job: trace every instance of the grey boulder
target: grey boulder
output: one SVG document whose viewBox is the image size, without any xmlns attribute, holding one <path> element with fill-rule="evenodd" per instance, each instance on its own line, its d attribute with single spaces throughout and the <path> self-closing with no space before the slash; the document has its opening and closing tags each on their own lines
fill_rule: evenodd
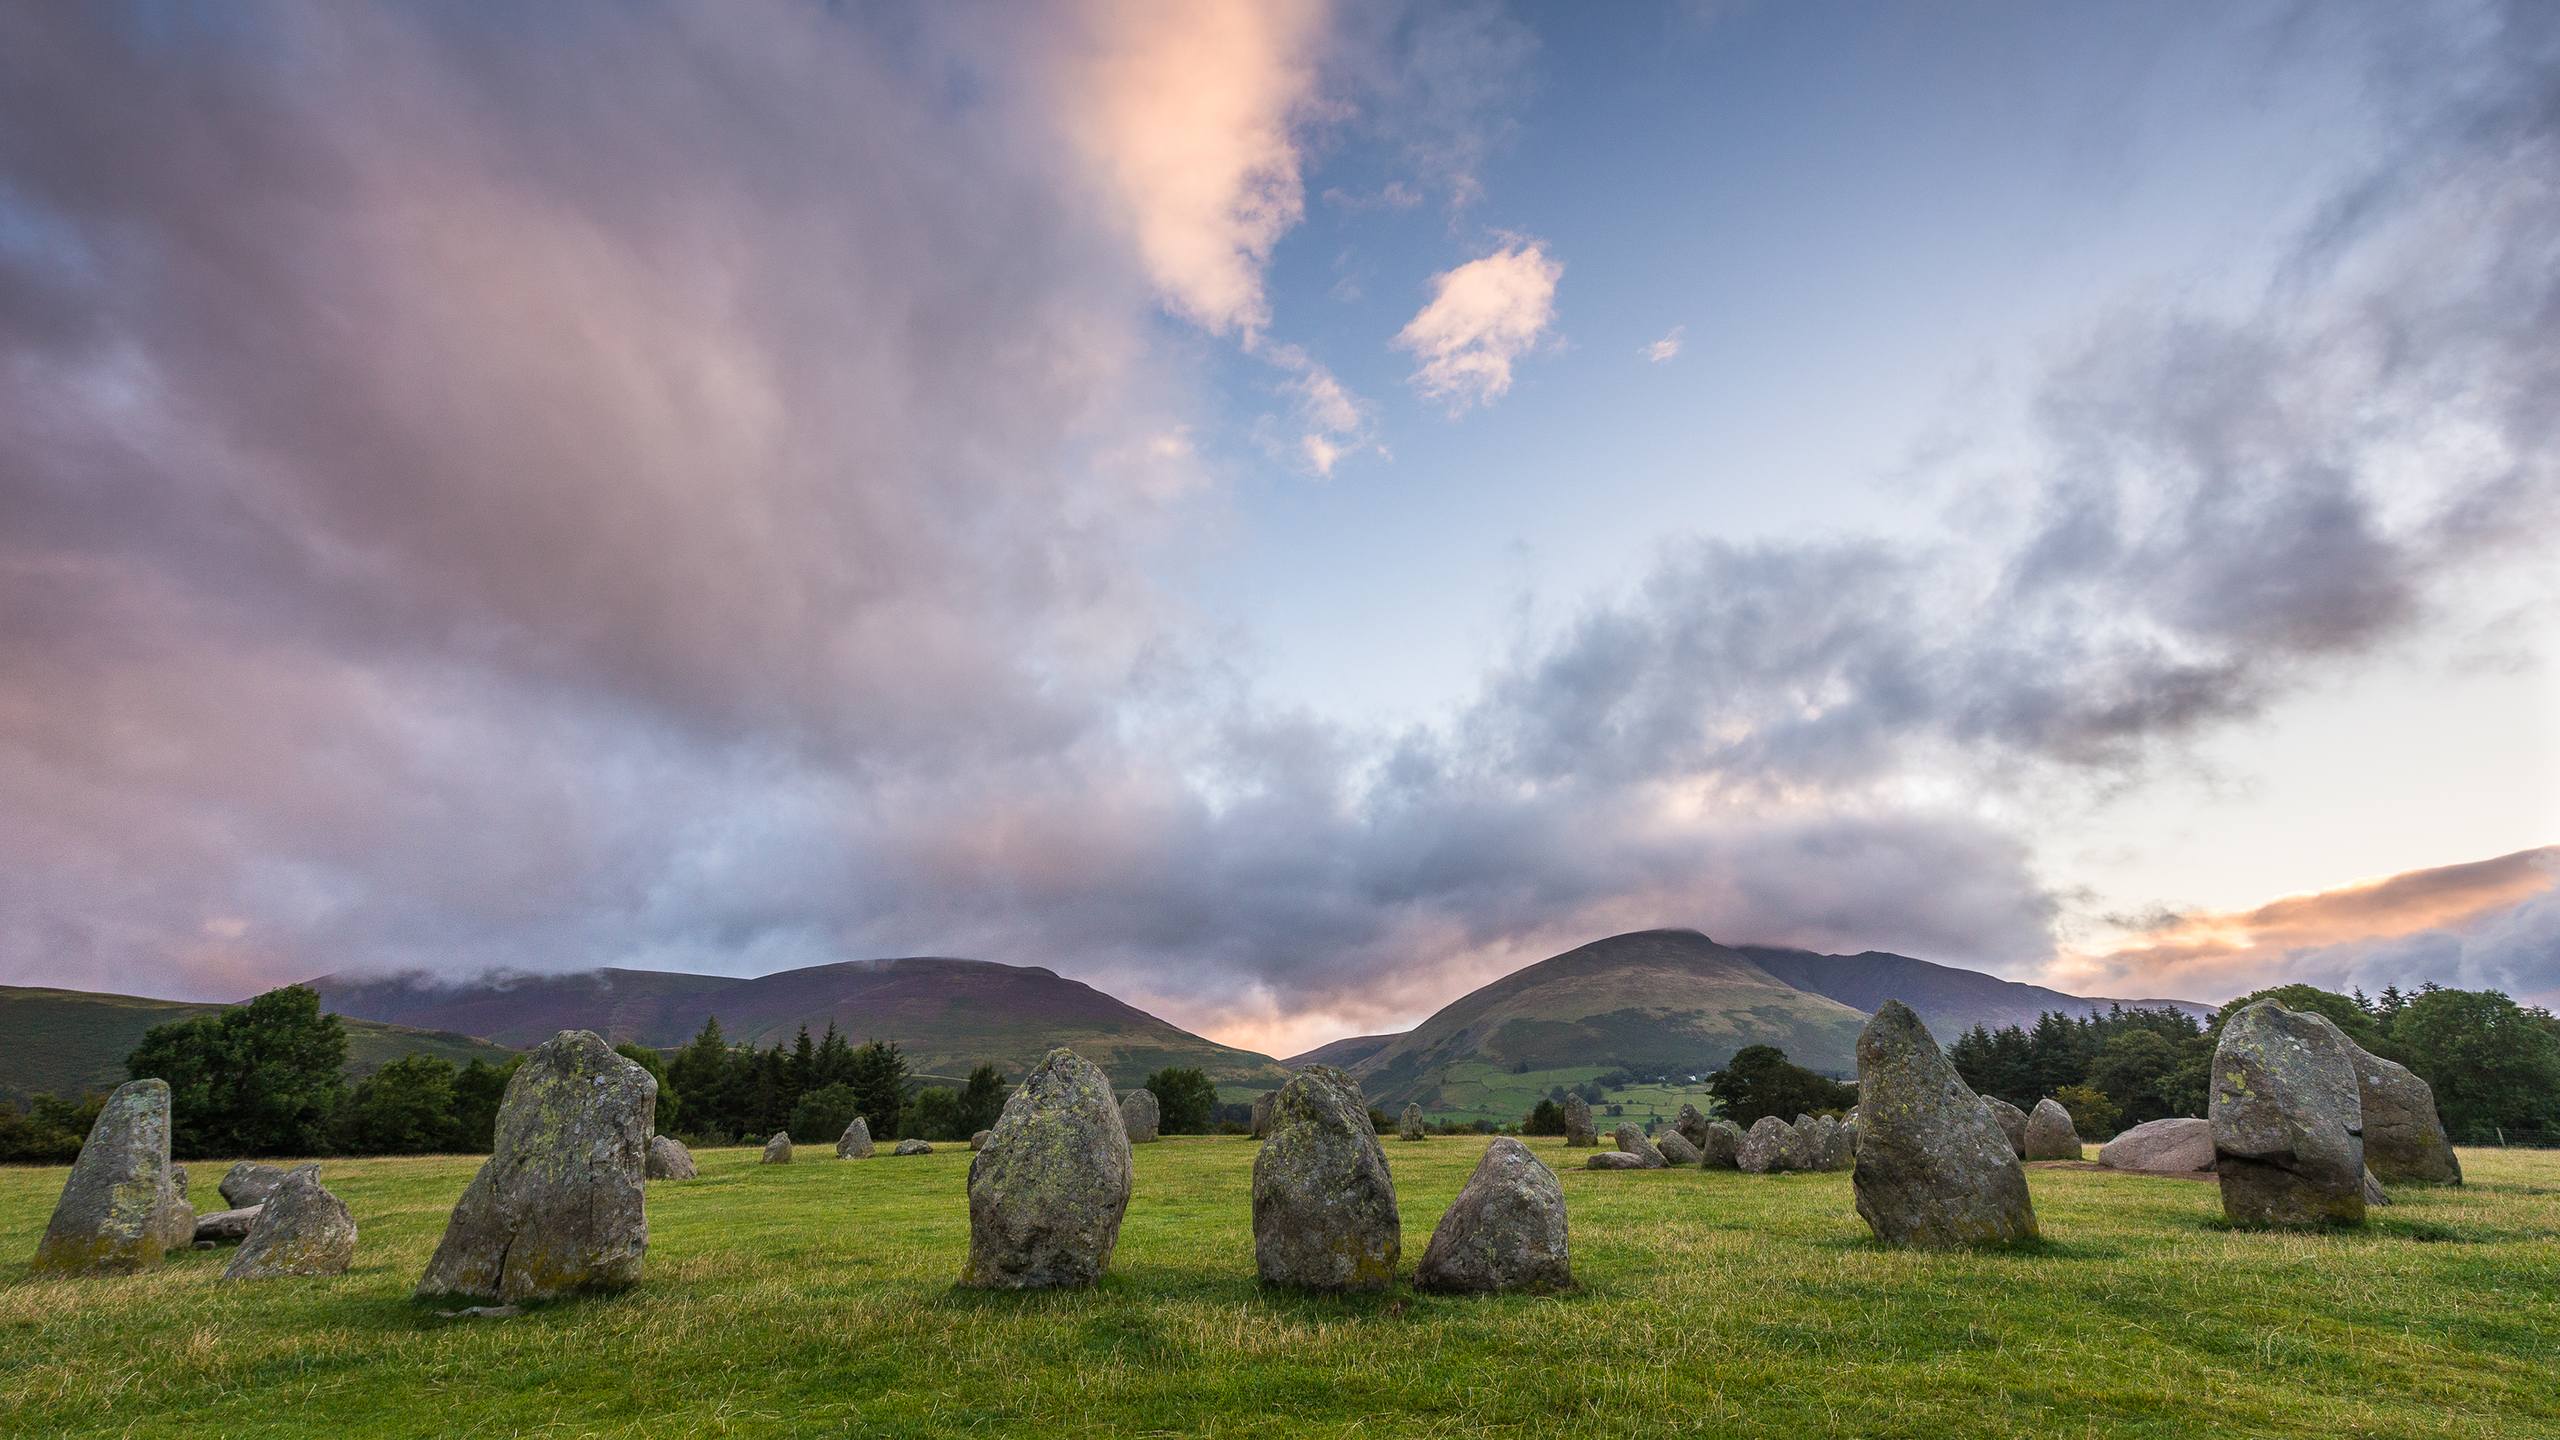
<svg viewBox="0 0 2560 1440">
<path fill-rule="evenodd" d="M 969 1148 L 973 1153 L 983 1151 L 994 1133 L 991 1129 L 973 1132 L 969 1140 Z"/>
<path fill-rule="evenodd" d="M 1792 1168 L 1793 1129 L 1786 1121 L 1773 1114 L 1758 1119 L 1743 1137 L 1736 1151 L 1736 1168 L 1746 1173 L 1761 1174 L 1782 1172 Z"/>
<path fill-rule="evenodd" d="M 2011 1103 L 1996 1097 L 1984 1096 L 1981 1101 L 1992 1113 L 2015 1153 L 2023 1158 L 2026 1148 L 2025 1130 L 2027 1121 L 2027 1114 Z"/>
<path fill-rule="evenodd" d="M 2391 1183 L 2461 1185 L 2462 1177 L 2459 1161 L 2444 1129 L 2429 1084 L 2403 1066 L 2362 1049 L 2323 1016 L 2313 1016 L 2331 1028 L 2356 1074 L 2366 1167 L 2380 1180 Z"/>
<path fill-rule="evenodd" d="M 2365 1165 L 2358 1081 L 2343 1038 L 2325 1018 L 2300 1014 L 2271 999 L 2248 1004 L 2226 1023 L 2214 1053 L 2209 1111 L 2225 1218 L 2235 1225 L 2282 1227 L 2358 1225 L 2365 1220 Z"/>
<path fill-rule="evenodd" d="M 1558 1177 L 1518 1140 L 1507 1136 L 1493 1139 L 1461 1192 L 1433 1232 L 1415 1275 L 1415 1286 L 1426 1291 L 1466 1293 L 1557 1290 L 1571 1287 L 1566 1209 Z"/>
<path fill-rule="evenodd" d="M 1709 1123 L 1706 1117 L 1692 1104 L 1684 1102 L 1671 1128 L 1689 1142 L 1693 1148 L 1703 1149 L 1706 1133 Z"/>
<path fill-rule="evenodd" d="M 1310 1066 L 1297 1072 L 1274 1100 L 1269 1137 L 1256 1157 L 1251 1180 L 1251 1210 L 1258 1275 L 1265 1284 L 1322 1291 L 1380 1290 L 1392 1284 L 1400 1252 L 1400 1218 L 1391 1174 L 1357 1085 L 1334 1067 Z"/>
<path fill-rule="evenodd" d="M 263 1201 L 284 1179 L 286 1172 L 282 1167 L 241 1160 L 233 1165 L 219 1183 L 218 1189 L 227 1205 L 236 1208 L 255 1206 Z"/>
<path fill-rule="evenodd" d="M 2020 1159 L 1992 1110 L 1968 1088 L 1913 1011 L 1898 1001 L 1886 1001 L 1862 1032 L 1857 1047 L 1859 1066 L 1859 1131 L 1852 1174 L 1857 1209 L 1880 1243 L 1938 1250 L 2034 1241 L 2039 1233 Z"/>
<path fill-rule="evenodd" d="M 640 1280 L 646 1248 L 645 1181 L 647 1138 L 653 1133 L 657 1085 L 646 1069 L 616 1053 L 593 1031 L 561 1031 L 526 1056 L 507 1085 L 497 1119 L 493 1150 L 459 1200 L 417 1289 L 419 1297 L 460 1296 L 508 1303 L 629 1287 Z"/>
<path fill-rule="evenodd" d="M 787 1131 L 778 1131 L 764 1144 L 760 1164 L 787 1164 L 793 1161 L 793 1143 Z"/>
<path fill-rule="evenodd" d="M 192 1240 L 203 1245 L 235 1244 L 244 1240 L 254 1225 L 261 1207 L 250 1206 L 200 1214 L 196 1217 Z"/>
<path fill-rule="evenodd" d="M 1056 1048 L 1015 1090 L 970 1167 L 968 1185 L 971 1232 L 961 1283 L 979 1289 L 1041 1289 L 1092 1285 L 1108 1266 L 1131 1194 L 1132 1170 L 1129 1116 L 1101 1070 L 1065 1048 Z"/>
<path fill-rule="evenodd" d="M 1683 1167 L 1695 1166 L 1701 1163 L 1701 1152 L 1679 1129 L 1672 1128 L 1662 1131 L 1655 1139 L 1656 1148 L 1668 1165 Z"/>
<path fill-rule="evenodd" d="M 2119 1134 L 2099 1149 L 2098 1164 L 2127 1172 L 2165 1174 L 2190 1174 L 2213 1171 L 2215 1162 L 2211 1120 L 2193 1117 L 2171 1117 L 2144 1122 Z"/>
<path fill-rule="evenodd" d="M 1668 1161 L 1645 1135 L 1641 1127 L 1631 1123 L 1625 1123 L 1616 1128 L 1613 1139 L 1619 1151 L 1637 1156 L 1646 1169 L 1667 1168 Z"/>
<path fill-rule="evenodd" d="M 1158 1141 L 1161 1120 L 1159 1102 L 1150 1090 L 1137 1088 L 1120 1098 L 1119 1107 L 1128 1141 L 1133 1144 Z"/>
<path fill-rule="evenodd" d="M 1259 1094 L 1252 1103 L 1251 1122 L 1252 1139 L 1260 1140 L 1268 1137 L 1273 1103 L 1276 1099 L 1277 1091 Z"/>
<path fill-rule="evenodd" d="M 1426 1135 L 1424 1118 L 1417 1102 L 1408 1102 L 1401 1112 L 1398 1128 L 1400 1139 L 1407 1141 L 1422 1141 Z"/>
<path fill-rule="evenodd" d="M 665 1135 L 654 1135 L 649 1139 L 645 1160 L 645 1178 L 652 1180 L 689 1180 L 697 1178 L 697 1167 L 688 1149 L 680 1142 Z"/>
<path fill-rule="evenodd" d="M 1709 1122 L 1698 1145 L 1701 1155 L 1701 1168 L 1733 1170 L 1738 1168 L 1738 1155 L 1745 1137 L 1740 1127 L 1729 1120 L 1719 1118 Z"/>
<path fill-rule="evenodd" d="M 1579 1093 L 1569 1093 L 1563 1107 L 1563 1116 L 1566 1129 L 1566 1143 L 1568 1147 L 1589 1147 L 1597 1144 L 1596 1122 L 1589 1105 Z"/>
<path fill-rule="evenodd" d="M 866 1120 L 858 1115 L 847 1126 L 834 1147 L 838 1159 L 870 1158 L 876 1150 Z"/>
<path fill-rule="evenodd" d="M 258 1208 L 258 1218 L 222 1275 L 224 1280 L 245 1280 L 292 1276 L 340 1275 L 350 1266 L 359 1232 L 344 1202 L 320 1185 L 316 1166 L 303 1166 L 291 1171 Z"/>
<path fill-rule="evenodd" d="M 928 1142 L 919 1138 L 910 1138 L 898 1141 L 892 1152 L 894 1156 L 906 1156 L 933 1154 L 933 1146 Z"/>
<path fill-rule="evenodd" d="M 2077 1160 L 2082 1158 L 2082 1146 L 2069 1113 L 2055 1098 L 2041 1098 L 2028 1117 L 2023 1139 L 2023 1158 L 2030 1160 Z"/>
<path fill-rule="evenodd" d="M 1609 1150 L 1596 1152 L 1586 1158 L 1584 1168 L 1592 1170 L 1620 1170 L 1639 1171 L 1649 1168 L 1642 1157 L 1621 1151 Z"/>
<path fill-rule="evenodd" d="M 160 1079 L 139 1079 L 120 1085 L 104 1104 L 73 1165 L 34 1257 L 33 1274 L 65 1275 L 130 1273 L 158 1266 L 166 1250 L 191 1243 L 195 1220 L 170 1163 L 170 1091 Z"/>
</svg>

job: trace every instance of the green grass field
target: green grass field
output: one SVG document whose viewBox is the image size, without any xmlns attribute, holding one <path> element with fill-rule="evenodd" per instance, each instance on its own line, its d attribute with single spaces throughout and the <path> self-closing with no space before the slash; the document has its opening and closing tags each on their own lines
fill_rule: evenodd
<svg viewBox="0 0 2560 1440">
<path fill-rule="evenodd" d="M 1262 1293 L 1254 1283 L 1246 1193 L 1253 1143 L 1206 1138 L 1139 1147 L 1135 1196 L 1108 1281 L 1091 1293 L 993 1296 L 952 1289 L 966 1242 L 965 1147 L 919 1158 L 758 1166 L 750 1150 L 704 1152 L 701 1181 L 651 1186 L 649 1275 L 640 1290 L 494 1320 L 445 1320 L 408 1294 L 475 1159 L 329 1161 L 324 1172 L 363 1228 L 356 1270 L 335 1280 L 219 1284 L 225 1253 L 184 1253 L 158 1274 L 116 1280 L 28 1281 L 25 1270 L 65 1171 L 0 1169 L 0 1432 L 12 1436 L 307 1436 L 1328 1435 L 2213 1436 L 2529 1437 L 2560 1432 L 2560 1154 L 2468 1150 L 2469 1189 L 2408 1193 L 2363 1233 L 2288 1237 L 2222 1229 L 2213 1185 L 2065 1167 L 2030 1169 L 2047 1243 L 2031 1253 L 1944 1256 L 1879 1250 L 1853 1212 L 1849 1176 L 1585 1172 L 1558 1141 L 1535 1142 L 1564 1176 L 1580 1291 L 1557 1297 L 1327 1299 Z M 1477 1139 L 1387 1142 L 1403 1207 L 1407 1272 L 1482 1148 Z M 193 1199 L 210 1208 L 221 1164 L 199 1163 Z"/>
</svg>

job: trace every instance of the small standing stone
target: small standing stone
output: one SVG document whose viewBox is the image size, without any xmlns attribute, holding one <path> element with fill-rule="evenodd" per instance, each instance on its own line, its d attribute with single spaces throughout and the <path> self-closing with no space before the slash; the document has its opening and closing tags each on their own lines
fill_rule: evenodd
<svg viewBox="0 0 2560 1440">
<path fill-rule="evenodd" d="M 1129 1114 L 1100 1069 L 1065 1048 L 1053 1049 L 1011 1096 L 988 1139 L 971 1163 L 968 1184 L 972 1236 L 961 1283 L 976 1288 L 1037 1289 L 1092 1285 L 1108 1266 L 1133 1187 Z"/>
<path fill-rule="evenodd" d="M 316 1166 L 293 1169 L 260 1206 L 258 1219 L 223 1274 L 225 1280 L 261 1279 L 282 1276 L 319 1276 L 341 1274 L 350 1266 L 359 1233 L 346 1204 L 319 1183 Z"/>
<path fill-rule="evenodd" d="M 217 1187 L 227 1205 L 236 1208 L 250 1207 L 261 1203 L 283 1180 L 286 1172 L 283 1168 L 249 1161 L 240 1161 L 232 1166 Z"/>
<path fill-rule="evenodd" d="M 1682 1131 L 1676 1128 L 1663 1130 L 1655 1139 L 1656 1148 L 1668 1165 L 1680 1167 L 1696 1166 L 1701 1162 L 1701 1153 Z"/>
<path fill-rule="evenodd" d="M 2120 1134 L 2101 1147 L 2097 1163 L 2109 1168 L 2138 1173 L 2189 1174 L 2214 1171 L 2215 1161 L 2211 1121 L 2196 1117 L 2174 1117 L 2147 1121 Z"/>
<path fill-rule="evenodd" d="M 1622 1123 L 1614 1133 L 1614 1143 L 1619 1151 L 1634 1155 L 1642 1162 L 1642 1168 L 1651 1169 L 1667 1168 L 1668 1162 L 1646 1136 L 1641 1127 L 1631 1123 Z"/>
<path fill-rule="evenodd" d="M 1793 1133 L 1789 1123 L 1775 1115 L 1763 1115 L 1743 1136 L 1736 1150 L 1736 1168 L 1745 1173 L 1759 1174 L 1778 1173 L 1790 1169 Z"/>
<path fill-rule="evenodd" d="M 1401 1112 L 1398 1126 L 1400 1139 L 1407 1141 L 1422 1141 L 1426 1134 L 1424 1117 L 1417 1102 L 1408 1102 Z"/>
<path fill-rule="evenodd" d="M 2312 1016 L 2330 1027 L 2346 1052 L 2357 1079 L 2366 1165 L 2376 1179 L 2393 1183 L 2459 1185 L 2463 1182 L 2459 1161 L 2445 1131 L 2429 1084 L 2401 1065 L 2365 1051 L 2324 1016 Z"/>
<path fill-rule="evenodd" d="M 1257 1140 L 1268 1138 L 1272 1108 L 1277 1091 L 1267 1091 L 1257 1096 L 1252 1105 L 1252 1137 Z"/>
<path fill-rule="evenodd" d="M 2354 1067 L 2335 1027 L 2320 1017 L 2302 1015 L 2273 1000 L 2260 1000 L 2241 1009 L 2225 1026 L 2214 1053 L 2209 1111 L 2225 1215 L 2232 1224 L 2274 1226 L 2361 1225 L 2365 1219 L 2365 1166 L 2359 1089 Z"/>
<path fill-rule="evenodd" d="M 973 1153 L 983 1151 L 993 1134 L 992 1129 L 975 1131 L 970 1138 L 969 1143 L 970 1148 Z"/>
<path fill-rule="evenodd" d="M 2030 1160 L 2077 1160 L 2082 1158 L 2082 1146 L 2069 1113 L 2055 1098 L 2047 1097 L 2040 1100 L 2028 1118 L 2024 1133 L 2023 1158 Z"/>
<path fill-rule="evenodd" d="M 2025 1131 L 2027 1119 L 2026 1113 L 2013 1104 L 1997 1097 L 1983 1096 L 1982 1102 L 1993 1114 L 2001 1130 L 2010 1143 L 2014 1152 L 2023 1158 L 2026 1148 Z"/>
<path fill-rule="evenodd" d="M 1120 1097 L 1119 1105 L 1127 1140 L 1133 1144 L 1156 1142 L 1159 1138 L 1160 1112 L 1158 1101 L 1149 1089 L 1137 1088 Z"/>
<path fill-rule="evenodd" d="M 1693 1148 L 1703 1151 L 1709 1121 L 1692 1103 L 1683 1103 L 1672 1128 L 1691 1144 Z"/>
<path fill-rule="evenodd" d="M 1400 1248 L 1400 1218 L 1391 1174 L 1356 1083 L 1332 1066 L 1308 1066 L 1293 1077 L 1274 1102 L 1270 1135 L 1253 1164 L 1251 1203 L 1257 1270 L 1265 1284 L 1326 1291 L 1375 1290 L 1393 1284 Z"/>
<path fill-rule="evenodd" d="M 893 1151 L 893 1156 L 906 1156 L 933 1154 L 933 1146 L 928 1142 L 919 1138 L 909 1138 L 898 1141 Z"/>
<path fill-rule="evenodd" d="M 1866 1026 L 1858 1043 L 1860 1120 L 1853 1179 L 1857 1208 L 1879 1241 L 1891 1245 L 1939 1249 L 2033 1241 L 2039 1232 L 2019 1157 L 1991 1110 L 1965 1084 L 1916 1015 L 1899 1001 L 1887 1001 Z"/>
<path fill-rule="evenodd" d="M 777 1131 L 768 1140 L 763 1148 L 760 1164 L 790 1164 L 793 1159 L 793 1143 L 787 1131 Z"/>
<path fill-rule="evenodd" d="M 1427 1291 L 1477 1293 L 1522 1290 L 1553 1290 L 1571 1287 L 1566 1209 L 1558 1178 L 1518 1140 L 1507 1136 L 1493 1139 L 1462 1191 L 1436 1227 L 1415 1276 L 1416 1287 Z"/>
<path fill-rule="evenodd" d="M 1569 1093 L 1563 1107 L 1567 1146 L 1573 1148 L 1593 1146 L 1597 1144 L 1596 1123 L 1589 1105 L 1579 1093 Z"/>
<path fill-rule="evenodd" d="M 873 1157 L 875 1147 L 866 1119 L 857 1115 L 848 1124 L 835 1146 L 835 1153 L 838 1159 L 856 1159 Z"/>
<path fill-rule="evenodd" d="M 697 1167 L 688 1149 L 681 1142 L 664 1135 L 655 1135 L 650 1138 L 645 1163 L 645 1178 L 652 1180 L 691 1180 L 697 1178 Z"/>
<path fill-rule="evenodd" d="M 170 1159 L 170 1090 L 162 1079 L 139 1079 L 120 1085 L 104 1104 L 68 1176 L 33 1261 L 33 1273 L 65 1275 L 130 1273 L 158 1266 L 166 1249 L 192 1243 L 194 1213 L 174 1184 Z M 185 1233 L 178 1233 L 176 1222 L 184 1209 Z"/>
<path fill-rule="evenodd" d="M 1701 1154 L 1700 1165 L 1705 1169 L 1738 1170 L 1738 1156 L 1745 1137 L 1741 1128 L 1729 1120 L 1719 1118 L 1709 1122 L 1699 1147 Z"/>
</svg>

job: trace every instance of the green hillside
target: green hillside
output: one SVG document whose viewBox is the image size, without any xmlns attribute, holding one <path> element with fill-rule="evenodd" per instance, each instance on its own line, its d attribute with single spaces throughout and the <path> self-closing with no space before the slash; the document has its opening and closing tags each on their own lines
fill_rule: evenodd
<svg viewBox="0 0 2560 1440">
<path fill-rule="evenodd" d="M 123 1061 L 151 1027 L 220 1012 L 222 1005 L 31 987 L 0 986 L 0 1098 L 19 1100 L 39 1091 L 66 1094 L 111 1087 L 127 1078 Z M 463 1035 L 347 1018 L 351 1072 L 364 1075 L 395 1058 L 420 1053 L 435 1055 L 461 1065 L 476 1057 L 501 1062 L 515 1053 L 502 1046 Z"/>
</svg>

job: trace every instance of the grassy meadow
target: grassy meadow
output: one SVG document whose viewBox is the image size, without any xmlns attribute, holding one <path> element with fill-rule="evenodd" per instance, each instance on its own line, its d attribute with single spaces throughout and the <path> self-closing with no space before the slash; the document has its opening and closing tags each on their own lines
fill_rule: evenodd
<svg viewBox="0 0 2560 1440">
<path fill-rule="evenodd" d="M 2524 1437 L 2560 1432 L 2560 1154 L 2467 1150 L 2468 1189 L 2408 1192 L 2364 1233 L 2289 1237 L 2223 1229 L 2213 1185 L 2064 1166 L 2029 1167 L 2046 1242 L 2033 1252 L 1947 1256 L 1879 1250 L 1852 1210 L 1849 1176 L 1586 1172 L 1558 1140 L 1533 1142 L 1564 1177 L 1580 1291 L 1554 1297 L 1327 1299 L 1262 1293 L 1254 1282 L 1246 1191 L 1254 1144 L 1206 1137 L 1138 1148 L 1136 1192 L 1108 1281 L 1088 1294 L 982 1295 L 951 1288 L 966 1245 L 966 1149 L 841 1163 L 816 1146 L 790 1167 L 760 1167 L 752 1150 L 702 1152 L 700 1181 L 651 1185 L 649 1278 L 625 1296 L 554 1304 L 511 1319 L 445 1319 L 408 1295 L 476 1158 L 331 1160 L 323 1171 L 363 1229 L 355 1270 L 339 1279 L 219 1284 L 227 1252 L 179 1254 L 159 1273 L 119 1280 L 29 1281 L 25 1270 L 66 1171 L 0 1168 L 0 1432 L 13 1436 L 321 1436 L 1316 1435 L 2229 1436 Z M 1388 1144 L 1403 1207 L 1407 1274 L 1484 1142 L 1447 1137 Z M 198 1207 L 217 1208 L 218 1162 L 192 1165 Z"/>
</svg>

